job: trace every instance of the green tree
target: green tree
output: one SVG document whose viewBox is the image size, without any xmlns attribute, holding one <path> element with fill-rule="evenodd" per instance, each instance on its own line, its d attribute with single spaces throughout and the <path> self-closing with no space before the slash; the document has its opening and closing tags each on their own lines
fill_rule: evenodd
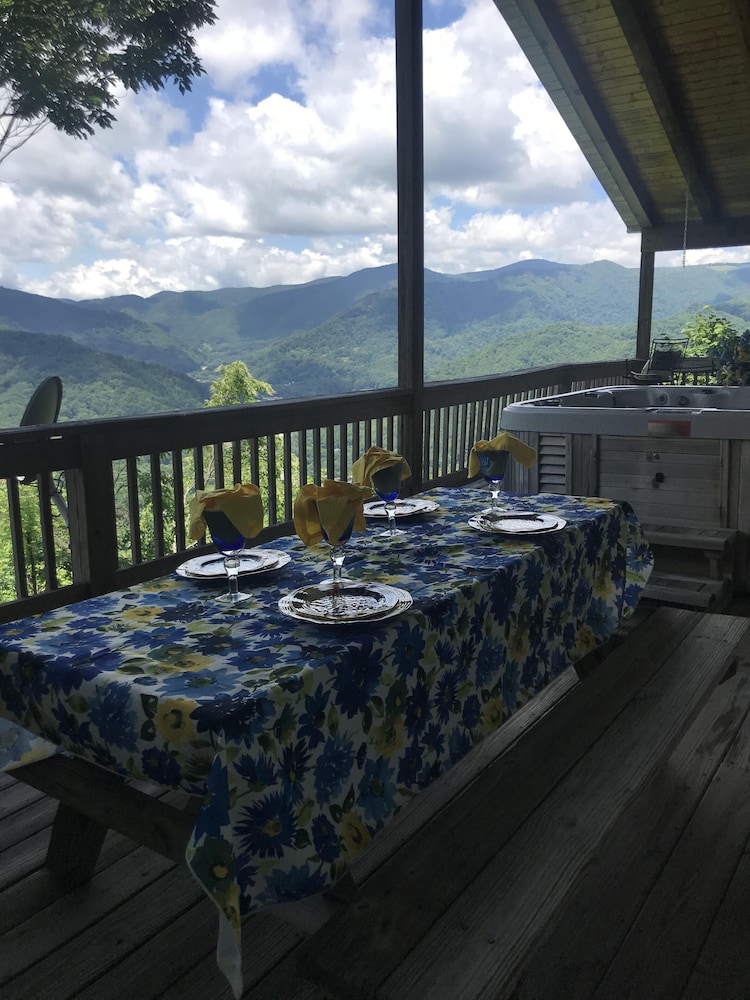
<svg viewBox="0 0 750 1000">
<path fill-rule="evenodd" d="M 204 71 L 195 52 L 194 29 L 215 22 L 215 0 L 55 0 L 0 0 L 0 163 L 48 122 L 71 137 L 86 138 L 97 128 L 111 127 L 115 119 L 114 111 L 118 102 L 112 91 L 120 84 L 135 92 L 147 87 L 157 90 L 170 80 L 184 93 L 191 89 L 191 81 Z"/>
<path fill-rule="evenodd" d="M 211 384 L 211 394 L 204 406 L 209 407 L 236 405 L 244 405 L 258 401 L 261 396 L 272 396 L 275 392 L 271 385 L 254 377 L 244 362 L 238 360 L 228 364 L 219 366 L 216 370 L 219 377 Z M 268 452 L 270 440 L 274 441 L 277 456 L 275 486 L 277 501 L 277 517 L 283 513 L 284 482 L 283 435 L 277 435 L 275 439 L 261 439 L 258 443 L 258 484 L 267 510 L 270 496 L 268 473 Z M 213 461 L 213 448 L 205 448 L 204 461 L 206 488 L 214 486 L 215 471 Z M 250 481 L 251 475 L 249 452 L 242 455 L 242 481 Z M 225 469 L 231 468 L 232 445 L 224 445 L 223 452 Z M 298 458 L 292 454 L 289 474 L 294 477 L 299 468 Z M 192 486 L 187 489 L 185 499 L 186 506 L 195 487 L 193 475 Z M 187 475 L 187 465 L 185 482 L 191 482 Z"/>
<path fill-rule="evenodd" d="M 261 395 L 271 396 L 274 392 L 272 386 L 265 382 L 255 378 L 251 373 L 244 362 L 238 360 L 226 365 L 220 365 L 216 370 L 220 377 L 210 385 L 211 394 L 205 405 L 209 407 L 216 407 L 230 405 L 241 405 L 258 401 Z"/>
<path fill-rule="evenodd" d="M 738 341 L 739 335 L 737 330 L 730 320 L 717 314 L 710 306 L 704 306 L 703 310 L 685 325 L 684 332 L 689 341 L 687 354 L 691 356 L 711 356 L 723 363 L 733 355 Z"/>
</svg>

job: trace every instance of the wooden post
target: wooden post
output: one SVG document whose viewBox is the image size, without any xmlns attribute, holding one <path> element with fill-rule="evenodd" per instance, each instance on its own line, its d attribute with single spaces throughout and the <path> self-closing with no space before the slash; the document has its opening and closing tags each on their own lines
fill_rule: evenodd
<svg viewBox="0 0 750 1000">
<path fill-rule="evenodd" d="M 69 524 L 72 566 L 74 583 L 89 583 L 92 597 L 115 589 L 115 574 L 118 564 L 114 486 L 112 476 L 112 467 L 101 432 L 89 432 L 82 435 L 80 446 L 80 467 L 66 470 L 66 482 L 69 504 Z"/>
<path fill-rule="evenodd" d="M 398 385 L 411 391 L 411 410 L 404 420 L 401 448 L 412 468 L 412 489 L 418 492 L 425 477 L 425 464 L 423 432 L 424 346 L 424 208 L 422 26 L 422 0 L 395 0 L 395 16 L 397 127 L 398 261 Z"/>
<path fill-rule="evenodd" d="M 636 350 L 637 358 L 647 358 L 650 354 L 655 259 L 655 251 L 646 251 L 642 249 L 641 254 Z"/>
</svg>

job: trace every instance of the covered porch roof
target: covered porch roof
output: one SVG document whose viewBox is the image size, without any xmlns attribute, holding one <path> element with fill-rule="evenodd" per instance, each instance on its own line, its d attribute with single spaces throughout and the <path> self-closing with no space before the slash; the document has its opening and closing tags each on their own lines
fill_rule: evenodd
<svg viewBox="0 0 750 1000">
<path fill-rule="evenodd" d="M 750 244 L 750 6 L 743 0 L 494 0 L 630 232 L 641 232 L 643 250 L 674 250 L 683 246 L 686 194 L 688 203 L 688 248 Z"/>
<path fill-rule="evenodd" d="M 638 353 L 646 353 L 650 331 L 650 301 L 655 251 L 750 245 L 750 7 L 745 0 L 494 0 L 629 231 L 641 234 L 642 272 Z"/>
</svg>

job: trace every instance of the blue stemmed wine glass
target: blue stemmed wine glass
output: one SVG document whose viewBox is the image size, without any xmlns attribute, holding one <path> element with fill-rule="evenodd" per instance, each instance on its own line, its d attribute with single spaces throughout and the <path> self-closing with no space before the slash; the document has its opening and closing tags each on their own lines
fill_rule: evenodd
<svg viewBox="0 0 750 1000">
<path fill-rule="evenodd" d="M 503 513 L 499 503 L 499 497 L 508 459 L 508 451 L 504 450 L 477 449 L 476 453 L 481 472 L 488 485 L 490 496 L 490 506 L 481 513 L 491 519 Z"/>
<path fill-rule="evenodd" d="M 345 546 L 352 534 L 354 523 L 354 518 L 353 516 L 343 534 L 336 541 L 332 542 L 321 523 L 321 528 L 323 539 L 330 547 L 330 554 L 332 565 L 332 576 L 329 582 L 332 588 L 337 592 L 343 585 L 344 578 L 343 571 L 343 567 L 345 556 Z"/>
<path fill-rule="evenodd" d="M 396 506 L 395 502 L 399 495 L 401 482 L 403 462 L 400 462 L 372 473 L 370 478 L 373 489 L 384 503 L 389 525 L 386 530 L 380 533 L 379 537 L 396 537 L 406 534 L 403 530 L 396 528 Z"/>
<path fill-rule="evenodd" d="M 224 566 L 228 579 L 228 591 L 217 599 L 222 603 L 234 605 L 248 599 L 251 595 L 240 592 L 238 584 L 240 561 L 239 554 L 244 546 L 245 538 L 223 511 L 203 511 L 203 518 L 208 528 L 214 545 L 223 557 Z"/>
</svg>

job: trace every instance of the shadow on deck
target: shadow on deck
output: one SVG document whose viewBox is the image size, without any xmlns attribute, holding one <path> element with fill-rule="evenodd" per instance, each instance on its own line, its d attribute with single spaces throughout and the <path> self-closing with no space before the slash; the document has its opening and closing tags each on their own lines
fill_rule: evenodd
<svg viewBox="0 0 750 1000">
<path fill-rule="evenodd" d="M 347 903 L 327 899 L 264 911 L 245 922 L 244 970 L 247 1000 L 553 1000 L 595 998 L 746 1000 L 750 995 L 750 857 L 750 781 L 750 619 L 736 616 L 707 615 L 678 609 L 643 609 L 591 675 L 580 682 L 570 670 L 413 802 L 372 844 L 353 873 L 359 888 Z M 187 871 L 113 832 L 108 833 L 94 877 L 87 885 L 67 893 L 43 866 L 56 803 L 8 775 L 0 775 L 0 992 L 5 1000 L 231 1000 L 231 991 L 215 965 L 216 912 Z"/>
</svg>

